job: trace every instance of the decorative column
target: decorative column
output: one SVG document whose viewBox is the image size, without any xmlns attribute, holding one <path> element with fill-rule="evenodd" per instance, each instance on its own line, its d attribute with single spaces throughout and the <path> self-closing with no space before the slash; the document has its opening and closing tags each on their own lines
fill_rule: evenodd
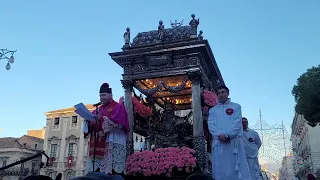
<svg viewBox="0 0 320 180">
<path fill-rule="evenodd" d="M 77 157 L 76 168 L 76 176 L 82 176 L 83 174 L 83 170 L 85 170 L 84 167 L 84 158 L 85 152 L 84 154 L 85 143 L 85 139 L 83 133 L 80 133 L 80 138 L 78 142 L 79 142 L 79 149 Z M 82 131 L 84 125 L 84 121 L 81 119 L 82 120 L 79 120 L 78 124 L 79 125 L 77 126 L 81 128 Z M 78 118 L 79 119 L 80 119 L 79 115 Z"/>
<path fill-rule="evenodd" d="M 133 141 L 133 130 L 134 122 L 133 109 L 132 94 L 133 82 L 129 80 L 121 80 L 122 85 L 125 90 L 124 103 L 128 117 L 130 132 L 127 139 L 126 149 L 127 157 L 132 154 L 133 154 L 134 150 Z"/>
<path fill-rule="evenodd" d="M 58 170 L 59 172 L 64 170 L 65 166 L 65 155 L 66 145 L 66 141 L 67 131 L 68 133 L 67 127 L 68 117 L 61 116 L 60 119 L 60 125 L 59 123 L 60 129 L 62 125 L 62 131 L 61 142 L 59 148 L 60 148 L 58 164 Z M 58 149 L 57 150 L 58 152 Z"/>
<path fill-rule="evenodd" d="M 53 119 L 49 119 L 47 116 L 46 123 L 45 135 L 44 139 L 43 150 L 44 150 L 46 154 L 50 156 L 50 151 L 48 141 L 49 140 L 49 136 L 50 128 L 53 128 L 50 125 L 50 121 L 52 125 L 53 121 Z M 40 171 L 40 175 L 44 175 L 46 174 L 46 170 L 43 168 L 41 168 Z M 44 156 L 42 156 L 42 162 L 46 163 L 45 164 L 45 166 L 47 166 L 46 161 L 47 163 L 47 158 Z"/>
<path fill-rule="evenodd" d="M 192 72 L 188 73 L 189 79 L 191 80 L 192 84 L 192 101 L 193 121 L 193 142 L 194 148 L 197 152 L 197 158 L 198 166 L 202 169 L 200 170 L 205 170 L 206 168 L 206 155 L 205 140 L 203 128 L 202 108 L 201 105 L 201 89 L 200 85 L 201 81 L 201 72 L 199 71 L 194 71 L 196 72 Z"/>
</svg>

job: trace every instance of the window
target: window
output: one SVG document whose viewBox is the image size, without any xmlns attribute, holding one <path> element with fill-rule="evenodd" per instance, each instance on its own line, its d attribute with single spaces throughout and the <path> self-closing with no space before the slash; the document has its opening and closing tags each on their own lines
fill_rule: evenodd
<svg viewBox="0 0 320 180">
<path fill-rule="evenodd" d="M 21 163 L 20 166 L 20 171 L 22 172 L 24 169 L 24 163 Z M 21 161 L 23 158 L 20 158 Z"/>
<path fill-rule="evenodd" d="M 68 156 L 72 156 L 74 153 L 75 144 L 73 143 L 69 143 Z"/>
<path fill-rule="evenodd" d="M 71 130 L 72 129 L 77 129 L 77 116 L 72 116 Z"/>
<path fill-rule="evenodd" d="M 32 167 L 31 172 L 34 173 L 35 173 L 36 162 L 32 162 Z"/>
<path fill-rule="evenodd" d="M 35 144 L 35 150 L 37 150 L 37 144 Z"/>
<path fill-rule="evenodd" d="M 47 175 L 52 179 L 54 179 L 55 178 L 52 172 L 51 172 Z"/>
<path fill-rule="evenodd" d="M 55 118 L 54 121 L 54 126 L 58 126 L 59 124 L 60 118 L 58 117 L 59 118 Z"/>
<path fill-rule="evenodd" d="M 7 160 L 3 160 L 2 163 L 2 167 L 6 166 L 7 164 Z"/>
<path fill-rule="evenodd" d="M 73 178 L 74 176 L 72 172 L 68 172 L 67 174 L 67 178 L 65 179 L 69 180 Z"/>
<path fill-rule="evenodd" d="M 72 116 L 72 124 L 77 124 L 77 116 Z"/>
<path fill-rule="evenodd" d="M 51 147 L 50 157 L 56 157 L 57 149 L 57 144 L 52 144 Z"/>
</svg>

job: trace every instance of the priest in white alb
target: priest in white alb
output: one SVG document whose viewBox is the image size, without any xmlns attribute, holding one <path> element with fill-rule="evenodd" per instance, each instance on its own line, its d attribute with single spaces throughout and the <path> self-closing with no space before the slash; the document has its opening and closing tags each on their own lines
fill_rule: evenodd
<svg viewBox="0 0 320 180">
<path fill-rule="evenodd" d="M 260 171 L 260 167 L 258 159 L 258 152 L 262 144 L 259 135 L 255 130 L 251 129 L 248 128 L 248 122 L 247 118 L 243 117 L 242 120 L 243 129 L 244 133 L 242 137 L 244 145 L 247 158 L 247 160 L 251 175 L 252 179 L 253 180 L 261 180 L 261 175 L 260 177 L 261 172 Z"/>
<path fill-rule="evenodd" d="M 209 131 L 212 135 L 214 139 L 212 145 L 212 175 L 215 180 L 252 180 L 250 174 L 243 143 L 241 139 L 243 135 L 242 118 L 241 107 L 239 104 L 232 102 L 229 98 L 229 89 L 225 86 L 219 86 L 218 91 L 219 103 L 214 107 L 209 110 L 208 125 Z"/>
</svg>

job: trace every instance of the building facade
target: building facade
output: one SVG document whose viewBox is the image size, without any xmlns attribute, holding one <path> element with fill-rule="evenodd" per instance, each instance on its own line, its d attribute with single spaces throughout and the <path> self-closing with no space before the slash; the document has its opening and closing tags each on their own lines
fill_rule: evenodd
<svg viewBox="0 0 320 180">
<path fill-rule="evenodd" d="M 303 115 L 296 113 L 293 120 L 292 127 L 292 133 L 291 138 L 293 151 L 294 155 L 293 159 L 293 163 L 295 174 L 301 178 L 305 178 L 308 173 L 313 173 L 315 174 L 320 172 L 320 137 L 319 139 L 320 131 L 320 126 L 311 127 L 307 122 L 303 116 Z"/>
<path fill-rule="evenodd" d="M 87 158 L 88 150 L 88 138 L 84 138 L 82 131 L 83 129 L 83 121 L 85 120 L 74 112 L 75 108 L 67 108 L 44 113 L 47 117 L 46 123 L 44 143 L 44 147 L 43 149 L 50 158 L 49 166 L 41 170 L 41 175 L 46 175 L 54 179 L 60 172 L 62 175 L 62 179 L 70 179 L 76 176 L 80 176 L 84 175 Z M 144 147 L 145 137 L 141 136 L 137 134 L 134 134 L 135 141 L 134 142 L 135 150 L 137 151 Z M 96 108 L 92 105 L 86 105 L 87 109 L 92 111 Z M 44 157 L 43 161 L 47 160 Z"/>
<path fill-rule="evenodd" d="M 36 137 L 42 139 L 46 138 L 45 137 L 45 132 L 46 130 L 44 126 L 41 130 L 28 130 L 27 133 L 28 136 Z"/>
<path fill-rule="evenodd" d="M 3 167 L 29 157 L 37 154 L 41 150 L 43 149 L 43 139 L 38 138 L 25 135 L 19 138 L 0 138 L 0 166 Z M 36 175 L 40 174 L 40 169 L 41 157 L 34 159 L 7 169 L 0 172 L 0 180 L 21 180 L 25 177 L 31 175 Z"/>
<path fill-rule="evenodd" d="M 293 156 L 291 155 L 287 155 L 289 156 L 284 156 L 282 162 L 282 163 L 279 174 L 279 180 L 292 180 L 294 179 L 293 162 Z"/>
</svg>

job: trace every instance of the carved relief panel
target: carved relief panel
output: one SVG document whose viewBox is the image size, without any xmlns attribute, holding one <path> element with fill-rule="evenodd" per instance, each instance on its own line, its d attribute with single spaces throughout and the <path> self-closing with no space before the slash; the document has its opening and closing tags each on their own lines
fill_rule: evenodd
<svg viewBox="0 0 320 180">
<path fill-rule="evenodd" d="M 160 69 L 171 68 L 173 67 L 172 58 L 172 54 L 163 54 L 165 55 L 151 56 L 146 56 L 146 63 L 149 71 L 150 70 L 156 70 Z"/>
</svg>

